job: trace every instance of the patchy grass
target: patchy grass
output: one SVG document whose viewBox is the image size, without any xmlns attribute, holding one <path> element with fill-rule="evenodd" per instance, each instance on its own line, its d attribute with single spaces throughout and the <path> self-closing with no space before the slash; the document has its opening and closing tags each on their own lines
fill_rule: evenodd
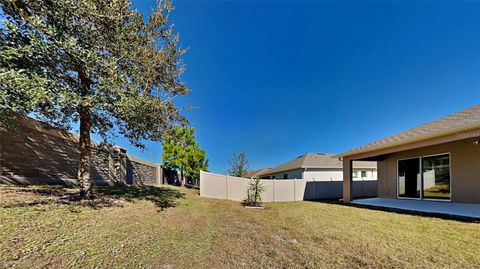
<svg viewBox="0 0 480 269">
<path fill-rule="evenodd" d="M 166 208 L 175 206 L 177 200 L 184 197 L 185 194 L 175 189 L 162 187 L 148 186 L 94 186 L 93 198 L 89 199 L 81 199 L 79 189 L 59 186 L 49 186 L 44 186 L 17 187 L 13 186 L 2 186 L 0 190 L 0 197 L 5 198 L 0 201 L 0 208 L 21 207 L 43 204 L 65 204 L 81 206 L 88 206 L 94 208 L 99 208 L 115 206 L 124 206 L 125 202 L 132 202 L 136 200 L 144 200 L 154 202 L 154 204 L 162 210 Z"/>
<path fill-rule="evenodd" d="M 480 263 L 480 224 L 384 212 L 320 202 L 269 203 L 264 210 L 249 210 L 234 202 L 198 198 L 197 190 L 172 188 L 118 188 L 104 187 L 97 189 L 97 199 L 108 199 L 122 202 L 120 206 L 93 207 L 78 203 L 62 203 L 60 198 L 74 194 L 75 190 L 56 187 L 42 187 L 24 188 L 2 186 L 0 190 L 0 267 L 35 268 L 50 267 L 125 268 L 311 268 L 477 268 Z M 178 191 L 186 193 L 184 197 Z"/>
</svg>

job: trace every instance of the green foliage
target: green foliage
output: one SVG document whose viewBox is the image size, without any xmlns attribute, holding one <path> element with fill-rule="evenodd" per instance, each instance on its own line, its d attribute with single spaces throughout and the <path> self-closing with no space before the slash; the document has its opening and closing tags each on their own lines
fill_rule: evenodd
<svg viewBox="0 0 480 269">
<path fill-rule="evenodd" d="M 208 161 L 206 158 L 206 151 L 199 148 L 199 144 L 195 141 L 194 128 L 176 126 L 174 126 L 172 134 L 166 137 L 163 143 L 162 159 L 165 167 L 171 169 L 180 170 L 182 177 L 185 175 L 188 178 L 192 180 L 192 184 L 198 185 L 200 170 L 207 171 L 208 167 Z"/>
<path fill-rule="evenodd" d="M 238 153 L 234 153 L 229 161 L 230 168 L 228 169 L 227 173 L 232 176 L 240 177 L 244 177 L 246 172 L 248 168 L 248 160 L 245 153 L 242 151 Z"/>
<path fill-rule="evenodd" d="M 243 204 L 247 206 L 261 206 L 262 198 L 262 194 L 265 190 L 265 188 L 260 178 L 254 178 L 250 180 L 249 186 L 247 190 L 247 195 L 245 199 L 243 200 Z"/>
<path fill-rule="evenodd" d="M 108 140 L 116 130 L 136 146 L 143 147 L 143 140 L 162 140 L 173 124 L 185 121 L 173 101 L 175 96 L 186 94 L 189 89 L 179 80 L 184 68 L 180 58 L 184 51 L 178 47 L 179 39 L 168 19 L 172 7 L 170 1 L 159 2 L 156 9 L 145 19 L 139 11 L 131 9 L 131 3 L 127 0 L 101 0 L 97 1 L 81 0 L 0 0 L 2 18 L 0 24 L 0 108 L 1 120 L 6 121 L 5 109 L 25 114 L 31 113 L 57 127 L 68 129 L 79 120 L 79 111 L 88 111 L 91 118 L 91 130 Z"/>
</svg>

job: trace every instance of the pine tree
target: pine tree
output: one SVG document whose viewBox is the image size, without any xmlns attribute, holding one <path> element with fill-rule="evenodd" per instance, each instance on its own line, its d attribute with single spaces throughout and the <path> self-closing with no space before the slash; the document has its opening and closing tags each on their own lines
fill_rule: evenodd
<svg viewBox="0 0 480 269">
<path fill-rule="evenodd" d="M 170 169 L 179 170 L 180 172 L 182 184 L 185 184 L 185 179 L 188 178 L 192 180 L 194 185 L 198 182 L 200 170 L 206 171 L 208 168 L 208 162 L 205 151 L 199 148 L 199 144 L 195 141 L 194 128 L 183 127 L 175 126 L 171 135 L 166 137 L 165 141 L 163 143 L 162 159 L 165 167 Z"/>
</svg>

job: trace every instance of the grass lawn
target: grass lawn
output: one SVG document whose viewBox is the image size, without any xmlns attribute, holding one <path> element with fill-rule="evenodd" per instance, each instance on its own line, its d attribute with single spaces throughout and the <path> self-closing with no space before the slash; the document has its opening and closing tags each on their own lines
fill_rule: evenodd
<svg viewBox="0 0 480 269">
<path fill-rule="evenodd" d="M 74 191 L 48 187 L 35 187 L 25 188 L 0 186 L 0 267 L 33 268 L 53 267 L 120 268 L 365 268 L 480 268 L 480 224 L 384 212 L 320 202 L 267 203 L 265 210 L 245 209 L 237 202 L 215 200 L 199 198 L 195 190 L 161 188 L 140 188 L 132 189 L 102 188 L 97 190 L 103 198 L 96 204 L 82 204 L 54 199 Z"/>
</svg>

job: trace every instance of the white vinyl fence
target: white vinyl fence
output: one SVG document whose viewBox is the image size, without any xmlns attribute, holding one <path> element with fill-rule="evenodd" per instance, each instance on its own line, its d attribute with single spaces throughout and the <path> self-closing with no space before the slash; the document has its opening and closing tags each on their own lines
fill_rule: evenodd
<svg viewBox="0 0 480 269">
<path fill-rule="evenodd" d="M 343 189 L 343 181 L 313 181 L 301 179 L 284 179 L 274 180 L 266 179 L 261 181 L 265 188 L 262 197 L 264 202 L 278 202 L 291 201 L 314 200 L 342 198 Z M 240 201 L 245 198 L 250 179 L 236 177 L 205 172 L 201 171 L 200 176 L 200 196 L 202 197 Z M 365 180 L 363 181 L 353 181 L 353 197 L 369 197 L 377 195 L 377 180 Z"/>
</svg>

